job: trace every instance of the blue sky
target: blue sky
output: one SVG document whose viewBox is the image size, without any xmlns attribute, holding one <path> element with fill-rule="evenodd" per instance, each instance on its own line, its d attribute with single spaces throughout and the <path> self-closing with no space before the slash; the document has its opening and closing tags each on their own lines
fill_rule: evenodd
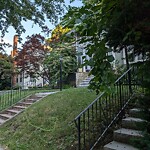
<svg viewBox="0 0 150 150">
<path fill-rule="evenodd" d="M 22 33 L 21 38 L 23 39 L 22 43 L 23 43 L 28 35 L 31 36 L 29 35 L 41 33 L 41 29 L 38 25 L 34 25 L 33 27 L 33 23 L 30 21 L 26 21 L 28 22 L 23 22 L 24 28 L 25 26 L 26 32 L 24 33 Z M 13 42 L 13 38 L 16 33 L 14 29 L 11 27 L 10 27 L 4 38 L 4 41 L 11 44 L 11 46 Z M 76 6 L 81 6 L 82 4 L 80 0 L 75 0 L 74 2 L 70 4 L 70 0 L 65 0 L 65 1 L 67 5 Z M 46 25 L 51 29 L 54 29 L 55 26 L 50 23 L 51 22 L 46 21 Z M 7 54 L 11 54 L 10 53 L 12 49 L 13 48 L 7 48 L 6 50 Z M 21 47 L 21 44 L 18 44 L 18 47 Z"/>
</svg>

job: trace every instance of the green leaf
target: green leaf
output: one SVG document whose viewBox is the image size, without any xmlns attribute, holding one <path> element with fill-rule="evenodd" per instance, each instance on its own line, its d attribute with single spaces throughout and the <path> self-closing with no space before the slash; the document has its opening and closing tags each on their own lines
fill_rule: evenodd
<svg viewBox="0 0 150 150">
<path fill-rule="evenodd" d="M 109 62 L 115 61 L 114 60 L 114 59 L 113 55 L 110 55 L 106 57 Z"/>
</svg>

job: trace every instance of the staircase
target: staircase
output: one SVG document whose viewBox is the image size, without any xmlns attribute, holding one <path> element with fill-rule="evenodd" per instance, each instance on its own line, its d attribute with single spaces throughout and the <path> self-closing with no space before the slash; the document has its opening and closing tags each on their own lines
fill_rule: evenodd
<svg viewBox="0 0 150 150">
<path fill-rule="evenodd" d="M 131 139 L 135 139 L 143 137 L 142 136 L 142 131 L 141 124 L 143 124 L 144 120 L 143 121 L 140 117 L 140 109 L 133 108 L 135 109 L 130 109 L 129 114 L 130 117 L 125 117 L 127 118 L 122 119 L 122 127 L 119 129 L 114 131 L 113 136 L 113 141 L 108 144 L 104 146 L 104 150 L 138 150 L 138 149 L 132 146 L 132 144 Z"/>
<path fill-rule="evenodd" d="M 1 112 L 0 113 L 0 126 L 9 120 L 13 118 L 22 112 L 27 108 L 36 102 L 42 99 L 48 95 L 50 94 L 57 93 L 55 92 L 49 92 L 45 93 L 38 93 L 34 95 L 29 96 L 22 100 L 17 103 L 9 108 Z"/>
<path fill-rule="evenodd" d="M 89 86 L 89 83 L 93 77 L 94 76 L 89 76 L 87 77 L 83 80 L 82 81 L 77 87 L 85 87 Z"/>
</svg>

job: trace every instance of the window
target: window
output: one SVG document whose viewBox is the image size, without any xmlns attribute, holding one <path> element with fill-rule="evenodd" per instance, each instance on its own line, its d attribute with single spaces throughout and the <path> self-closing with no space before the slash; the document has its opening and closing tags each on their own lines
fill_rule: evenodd
<svg viewBox="0 0 150 150">
<path fill-rule="evenodd" d="M 20 77 L 20 82 L 22 82 L 22 77 Z"/>
</svg>

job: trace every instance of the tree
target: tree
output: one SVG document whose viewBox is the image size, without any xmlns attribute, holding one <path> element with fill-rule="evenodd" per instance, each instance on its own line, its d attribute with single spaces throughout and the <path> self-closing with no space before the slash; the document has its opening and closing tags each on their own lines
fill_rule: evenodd
<svg viewBox="0 0 150 150">
<path fill-rule="evenodd" d="M 133 1 L 127 0 L 126 1 L 120 0 L 115 0 L 113 1 L 109 0 L 105 0 L 101 1 L 101 0 L 96 1 L 94 0 L 90 3 L 88 1 L 84 0 L 84 6 L 80 8 L 72 8 L 65 17 L 62 24 L 68 27 L 72 27 L 80 36 L 80 43 L 88 43 L 85 47 L 89 56 L 93 56 L 93 63 L 92 61 L 93 68 L 90 73 L 95 76 L 92 82 L 91 87 L 99 92 L 103 86 L 108 88 L 114 80 L 112 77 L 113 71 L 111 65 L 113 58 L 110 54 L 110 52 L 123 51 L 124 49 L 127 51 L 134 51 L 134 56 L 141 54 L 146 55 L 146 59 L 147 57 L 149 61 L 149 52 L 150 44 L 149 46 L 150 30 L 149 25 L 150 19 L 149 10 L 150 2 L 146 0 L 143 1 L 139 0 L 138 1 L 132 0 Z M 128 49 L 132 45 L 133 49 Z"/>
<path fill-rule="evenodd" d="M 47 56 L 44 62 L 45 66 L 45 68 L 47 67 L 48 72 L 49 70 L 49 80 L 51 83 L 51 85 L 57 85 L 55 84 L 59 81 L 60 71 L 60 66 L 61 64 L 60 59 L 62 59 L 62 78 L 65 80 L 69 73 L 73 73 L 75 72 L 77 68 L 76 55 L 76 51 L 74 46 L 73 45 L 73 38 L 69 38 L 65 35 L 72 29 L 67 28 L 63 28 L 63 27 L 59 25 L 53 30 L 51 38 L 47 39 L 47 43 L 51 49 L 50 53 Z"/>
<path fill-rule="evenodd" d="M 17 66 L 18 70 L 20 73 L 25 72 L 25 74 L 34 78 L 43 77 L 44 72 L 43 63 L 44 60 L 47 54 L 48 50 L 44 45 L 45 43 L 45 38 L 39 34 L 35 34 L 30 37 L 28 35 L 27 40 L 22 46 L 22 50 L 18 52 L 18 54 L 15 60 L 17 62 Z"/>
<path fill-rule="evenodd" d="M 65 45 L 61 45 L 61 50 L 59 50 L 60 47 L 57 49 L 52 50 L 49 55 L 47 55 L 44 61 L 45 68 L 44 66 L 44 68 L 48 71 L 44 73 L 48 73 L 47 76 L 49 76 L 49 79 L 51 86 L 57 85 L 55 84 L 59 82 L 60 72 L 60 65 L 62 65 L 62 76 L 63 80 L 65 80 L 69 73 L 73 73 L 75 72 L 77 68 L 76 55 L 75 50 L 71 47 L 68 46 L 68 47 Z M 61 61 L 60 59 L 62 59 L 62 63 Z"/>
<path fill-rule="evenodd" d="M 2 90 L 6 88 L 9 88 L 11 85 L 11 75 L 13 71 L 11 59 L 8 55 L 1 53 L 0 54 L 0 89 Z"/>
<path fill-rule="evenodd" d="M 2 33 L 3 36 L 7 30 L 9 26 L 12 26 L 16 31 L 19 34 L 25 31 L 23 25 L 22 26 L 22 21 L 26 21 L 29 20 L 33 21 L 33 23 L 37 24 L 42 27 L 44 25 L 45 19 L 46 18 L 48 18 L 51 23 L 56 23 L 57 20 L 59 15 L 62 15 L 63 11 L 63 8 L 64 0 L 46 0 L 48 1 L 42 0 L 32 0 L 34 1 L 28 0 L 21 0 L 12 1 L 14 0 L 12 0 L 6 1 L 1 1 L 0 12 L 0 19 L 1 17 L 0 25 L 0 29 Z"/>
<path fill-rule="evenodd" d="M 47 27 L 45 25 L 45 20 L 47 19 L 53 24 L 57 22 L 60 15 L 61 16 L 63 14 L 64 10 L 64 0 L 21 0 L 15 0 L 3 1 L 4 0 L 1 1 L 0 10 L 0 25 L 1 37 L 4 37 L 5 34 L 10 26 L 11 26 L 15 29 L 17 34 L 20 35 L 21 35 L 22 32 L 25 32 L 25 29 L 23 25 L 23 21 L 27 22 L 28 21 L 32 21 L 33 23 L 39 25 L 45 32 L 47 29 Z M 4 46 L 7 46 L 7 44 L 0 44 L 0 50 L 4 49 L 3 45 Z"/>
</svg>

